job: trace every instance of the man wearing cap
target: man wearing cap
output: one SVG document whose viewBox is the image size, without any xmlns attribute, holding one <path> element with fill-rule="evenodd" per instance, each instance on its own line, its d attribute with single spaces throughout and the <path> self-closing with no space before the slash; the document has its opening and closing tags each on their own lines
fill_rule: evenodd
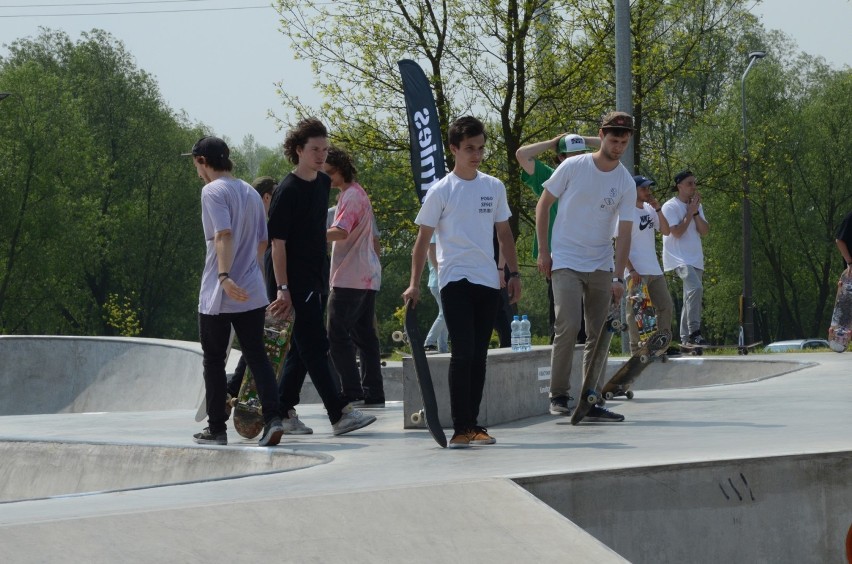
<svg viewBox="0 0 852 564">
<path fill-rule="evenodd" d="M 600 139 L 596 137 L 585 137 L 575 134 L 562 134 L 552 139 L 522 146 L 516 152 L 516 157 L 522 169 L 521 174 L 521 179 L 533 192 L 538 199 L 544 190 L 543 183 L 552 176 L 554 169 L 536 158 L 540 154 L 551 149 L 555 149 L 557 165 L 562 163 L 567 158 L 584 154 L 587 150 L 587 146 L 600 147 Z M 549 309 L 550 343 L 553 344 L 555 316 L 552 282 L 548 277 L 547 282 L 548 289 Z M 557 205 L 552 205 L 549 211 L 548 240 L 549 246 L 557 211 Z M 538 237 L 534 233 L 533 246 L 533 258 L 538 259 Z"/>
<path fill-rule="evenodd" d="M 682 345 L 708 345 L 700 331 L 702 310 L 704 259 L 701 239 L 709 232 L 709 225 L 704 215 L 700 194 L 696 189 L 696 177 L 689 169 L 678 173 L 674 179 L 676 196 L 665 203 L 662 208 L 662 212 L 670 226 L 670 233 L 663 236 L 663 267 L 666 272 L 674 271 L 683 282 L 683 306 L 680 321 L 680 336 Z"/>
<path fill-rule="evenodd" d="M 227 445 L 226 380 L 225 365 L 232 326 L 240 343 L 243 354 L 256 379 L 258 394 L 263 405 L 264 427 L 259 446 L 277 445 L 283 432 L 274 371 L 268 359 L 264 344 L 264 326 L 267 301 L 260 261 L 267 246 L 266 215 L 261 197 L 251 185 L 232 176 L 233 163 L 229 158 L 229 149 L 223 140 L 215 137 L 204 137 L 197 142 L 186 156 L 191 156 L 198 174 L 206 183 L 201 192 L 202 221 L 207 247 L 199 300 L 199 333 L 202 346 L 208 427 L 193 436 L 196 443 Z"/>
<path fill-rule="evenodd" d="M 625 279 L 629 276 L 636 285 L 643 279 L 647 287 L 650 299 L 656 310 L 658 330 L 670 333 L 673 307 L 672 299 L 656 253 L 656 243 L 655 230 L 667 236 L 670 232 L 668 223 L 661 211 L 661 207 L 650 188 L 657 183 L 643 176 L 638 175 L 633 177 L 636 185 L 637 195 L 635 206 L 632 211 L 632 229 L 630 249 Z M 639 332 L 635 322 L 632 307 L 627 307 L 626 318 L 630 342 L 630 352 L 635 353 L 639 347 Z"/>
<path fill-rule="evenodd" d="M 556 318 L 551 367 L 551 411 L 569 412 L 567 405 L 575 341 L 580 328 L 580 317 L 584 316 L 587 335 L 583 363 L 584 388 L 599 390 L 606 358 L 593 358 L 592 353 L 601 333 L 612 300 L 620 300 L 624 292 L 623 272 L 627 263 L 631 237 L 632 213 L 636 199 L 636 187 L 631 175 L 618 160 L 627 148 L 633 132 L 633 117 L 623 112 L 611 112 L 603 117 L 599 132 L 600 148 L 597 152 L 564 160 L 544 184 L 544 189 L 536 208 L 536 228 L 539 244 L 538 266 L 541 273 L 552 279 Z M 624 417 L 601 406 L 593 406 L 586 417 L 585 421 L 623 421 Z M 549 209 L 558 200 L 558 208 L 551 240 L 547 237 Z M 613 261 L 612 237 L 617 226 L 618 237 Z"/>
</svg>

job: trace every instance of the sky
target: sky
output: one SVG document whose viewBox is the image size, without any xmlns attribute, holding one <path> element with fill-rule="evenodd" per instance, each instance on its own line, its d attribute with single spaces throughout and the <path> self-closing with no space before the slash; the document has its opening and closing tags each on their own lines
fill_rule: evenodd
<svg viewBox="0 0 852 564">
<path fill-rule="evenodd" d="M 279 16 L 267 0 L 0 0 L 0 56 L 7 53 L 6 45 L 18 38 L 37 36 L 40 27 L 63 30 L 75 41 L 82 32 L 96 28 L 105 30 L 121 41 L 135 58 L 137 66 L 154 76 L 166 103 L 175 111 L 185 111 L 190 121 L 204 123 L 214 133 L 238 144 L 250 133 L 261 146 L 278 147 L 283 140 L 284 132 L 276 130 L 275 122 L 267 117 L 270 110 L 281 116 L 285 112 L 274 84 L 283 80 L 285 89 L 313 103 L 317 96 L 312 86 L 313 79 L 308 62 L 295 60 L 288 39 L 279 31 Z M 766 29 L 781 29 L 795 40 L 800 51 L 822 56 L 834 67 L 852 66 L 852 37 L 847 26 L 852 20 L 852 0 L 766 0 L 751 10 L 762 19 Z"/>
</svg>

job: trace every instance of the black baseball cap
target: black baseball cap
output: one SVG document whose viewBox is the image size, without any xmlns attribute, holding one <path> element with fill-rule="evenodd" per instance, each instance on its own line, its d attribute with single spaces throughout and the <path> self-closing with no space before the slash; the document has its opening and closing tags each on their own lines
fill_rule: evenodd
<svg viewBox="0 0 852 564">
<path fill-rule="evenodd" d="M 209 160 L 216 162 L 224 162 L 229 159 L 230 151 L 226 143 L 220 138 L 213 136 L 205 136 L 198 140 L 193 146 L 190 152 L 186 153 L 182 153 L 182 156 L 204 157 Z"/>
<path fill-rule="evenodd" d="M 694 177 L 695 176 L 693 172 L 687 169 L 680 172 L 675 175 L 674 180 L 674 185 L 673 190 L 677 190 L 677 185 L 685 180 L 690 177 Z"/>
<path fill-rule="evenodd" d="M 633 176 L 637 188 L 656 185 L 656 182 L 644 176 L 640 175 Z"/>
</svg>

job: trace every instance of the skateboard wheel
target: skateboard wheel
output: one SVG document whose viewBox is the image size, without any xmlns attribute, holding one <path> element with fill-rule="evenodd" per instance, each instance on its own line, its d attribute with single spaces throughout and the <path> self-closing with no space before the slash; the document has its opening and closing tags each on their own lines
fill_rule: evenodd
<svg viewBox="0 0 852 564">
<path fill-rule="evenodd" d="M 423 417 L 424 413 L 422 409 L 418 411 L 411 414 L 410 419 L 411 423 L 417 425 L 421 424 L 423 421 Z"/>
<path fill-rule="evenodd" d="M 606 392 L 604 395 L 604 396 L 606 400 L 610 400 L 613 399 L 614 396 L 612 392 Z"/>
<path fill-rule="evenodd" d="M 639 359 L 642 364 L 647 364 L 650 362 L 650 358 L 649 355 L 644 354 L 639 356 Z"/>
<path fill-rule="evenodd" d="M 404 340 L 404 335 L 402 331 L 394 331 L 392 334 L 392 340 L 395 342 L 403 342 Z"/>
<path fill-rule="evenodd" d="M 597 404 L 601 398 L 598 396 L 596 392 L 591 392 L 587 394 L 586 399 L 588 403 L 593 404 Z"/>
<path fill-rule="evenodd" d="M 632 390 L 626 392 L 626 396 L 628 400 L 632 400 L 634 396 L 634 394 Z"/>
</svg>

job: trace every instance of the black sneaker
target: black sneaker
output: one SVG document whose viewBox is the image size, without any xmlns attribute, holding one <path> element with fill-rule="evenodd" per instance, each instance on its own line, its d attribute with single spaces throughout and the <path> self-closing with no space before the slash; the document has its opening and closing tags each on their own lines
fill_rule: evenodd
<svg viewBox="0 0 852 564">
<path fill-rule="evenodd" d="M 696 331 L 696 332 L 690 335 L 688 340 L 690 344 L 698 346 L 706 346 L 710 344 L 700 333 Z"/>
<path fill-rule="evenodd" d="M 211 433 L 208 427 L 201 432 L 193 435 L 194 441 L 199 444 L 227 445 L 227 432 L 223 431 L 215 434 Z"/>
<path fill-rule="evenodd" d="M 584 421 L 595 422 L 619 422 L 624 421 L 625 417 L 624 416 L 611 411 L 600 405 L 594 405 L 584 418 Z"/>
<path fill-rule="evenodd" d="M 574 398 L 569 395 L 567 396 L 558 396 L 551 398 L 549 414 L 558 415 L 569 415 L 572 409 L 568 406 L 569 402 L 573 402 Z"/>
<path fill-rule="evenodd" d="M 365 409 L 376 408 L 385 408 L 385 401 L 384 397 L 379 397 L 377 398 L 365 398 L 361 407 Z"/>
<path fill-rule="evenodd" d="M 284 432 L 282 421 L 279 417 L 272 418 L 272 420 L 265 424 L 261 438 L 258 444 L 260 446 L 274 446 L 278 444 Z"/>
<path fill-rule="evenodd" d="M 437 352 L 438 350 L 437 346 L 435 345 L 424 345 L 423 350 L 424 348 L 424 352 Z"/>
</svg>

